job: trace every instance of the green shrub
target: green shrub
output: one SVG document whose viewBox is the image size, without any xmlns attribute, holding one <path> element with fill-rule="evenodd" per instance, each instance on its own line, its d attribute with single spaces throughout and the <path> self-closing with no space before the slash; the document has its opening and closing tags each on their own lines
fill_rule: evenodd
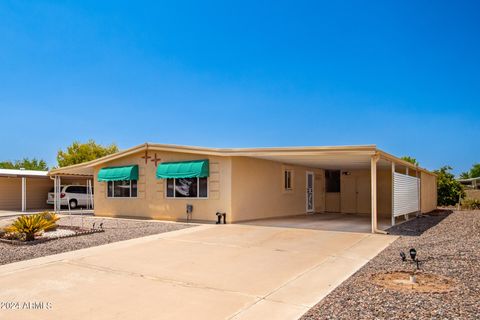
<svg viewBox="0 0 480 320">
<path fill-rule="evenodd" d="M 462 208 L 472 210 L 476 210 L 480 209 L 480 200 L 478 199 L 467 198 L 462 201 Z"/>
<path fill-rule="evenodd" d="M 5 232 L 9 234 L 18 235 L 25 239 L 25 241 L 31 241 L 35 240 L 35 236 L 47 229 L 51 228 L 56 224 L 52 220 L 48 220 L 44 218 L 41 214 L 35 214 L 33 215 L 25 216 L 21 216 L 16 219 L 11 225 L 5 228 Z"/>
<path fill-rule="evenodd" d="M 56 230 L 57 226 L 56 223 L 60 218 L 58 215 L 53 212 L 47 211 L 43 211 L 45 212 L 40 213 L 41 216 L 48 221 L 53 222 L 53 225 L 50 227 L 45 229 L 44 231 L 51 231 Z"/>
<path fill-rule="evenodd" d="M 461 184 L 457 181 L 452 173 L 451 174 L 452 167 L 448 166 L 445 166 L 433 172 L 437 174 L 437 195 L 438 193 L 437 201 L 439 206 L 449 206 L 456 205 L 461 199 L 465 197 L 465 193 Z"/>
</svg>

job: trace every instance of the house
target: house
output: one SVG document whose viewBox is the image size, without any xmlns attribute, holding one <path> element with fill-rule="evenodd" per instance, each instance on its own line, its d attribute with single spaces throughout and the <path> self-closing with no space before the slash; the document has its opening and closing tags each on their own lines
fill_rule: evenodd
<svg viewBox="0 0 480 320">
<path fill-rule="evenodd" d="M 458 181 L 464 186 L 465 190 L 466 198 L 480 200 L 480 177 L 474 177 L 476 178 L 458 179 Z"/>
<path fill-rule="evenodd" d="M 95 216 L 135 217 L 180 221 L 187 219 L 187 205 L 192 205 L 191 219 L 199 221 L 214 222 L 217 212 L 225 212 L 227 221 L 231 223 L 259 219 L 330 212 L 366 215 L 371 221 L 372 232 L 378 231 L 377 222 L 379 218 L 386 219 L 393 224 L 398 217 L 414 213 L 425 213 L 436 209 L 436 175 L 428 171 L 378 149 L 375 145 L 354 146 L 316 147 L 245 148 L 239 149 L 194 147 L 147 143 L 89 162 L 52 170 L 48 173 L 59 185 L 62 179 L 78 176 L 90 176 L 94 181 Z"/>
</svg>

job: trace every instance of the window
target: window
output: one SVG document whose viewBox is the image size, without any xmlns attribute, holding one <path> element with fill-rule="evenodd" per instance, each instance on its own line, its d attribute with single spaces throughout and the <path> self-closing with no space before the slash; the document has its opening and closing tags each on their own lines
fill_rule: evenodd
<svg viewBox="0 0 480 320">
<path fill-rule="evenodd" d="M 172 178 L 168 178 L 166 184 L 167 182 L 166 194 L 167 198 L 208 198 L 208 182 L 207 178 L 178 178 L 174 179 Z"/>
<path fill-rule="evenodd" d="M 325 170 L 326 192 L 340 192 L 340 170 Z"/>
<path fill-rule="evenodd" d="M 87 194 L 87 188 L 83 186 L 70 186 L 66 188 L 64 192 L 69 193 L 83 194 Z"/>
<path fill-rule="evenodd" d="M 114 198 L 124 198 L 137 197 L 137 180 L 126 180 L 122 181 L 108 181 L 107 188 L 107 197 Z"/>
<path fill-rule="evenodd" d="M 289 191 L 293 189 L 292 186 L 292 171 L 290 170 L 284 170 L 284 189 L 285 191 Z"/>
</svg>

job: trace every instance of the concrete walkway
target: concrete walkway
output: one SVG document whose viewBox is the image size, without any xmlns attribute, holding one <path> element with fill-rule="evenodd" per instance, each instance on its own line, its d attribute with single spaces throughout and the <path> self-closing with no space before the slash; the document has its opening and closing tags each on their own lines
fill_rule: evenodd
<svg viewBox="0 0 480 320">
<path fill-rule="evenodd" d="M 0 307 L 0 319 L 282 319 L 295 319 L 299 317 L 384 248 L 396 238 L 391 236 L 286 228 L 237 225 L 204 225 L 177 231 L 5 265 L 0 267 L 0 302 L 14 302 L 13 309 L 31 306 L 29 310 L 8 310 Z M 37 309 L 31 309 L 32 303 L 36 303 Z"/>
<path fill-rule="evenodd" d="M 262 219 L 243 222 L 240 224 L 277 227 L 287 227 L 305 229 L 311 229 L 331 231 L 371 233 L 371 215 L 359 214 L 327 213 L 314 213 L 316 214 L 301 215 L 285 217 L 281 217 Z M 385 230 L 391 226 L 391 221 L 389 218 L 379 217 L 377 222 L 380 229 Z"/>
</svg>

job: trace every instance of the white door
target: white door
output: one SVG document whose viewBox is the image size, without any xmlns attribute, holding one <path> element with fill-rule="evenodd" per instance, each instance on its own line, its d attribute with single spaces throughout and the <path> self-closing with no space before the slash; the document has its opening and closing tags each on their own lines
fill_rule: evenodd
<svg viewBox="0 0 480 320">
<path fill-rule="evenodd" d="M 310 213 L 314 212 L 314 173 L 312 172 L 307 172 L 306 175 L 306 212 Z"/>
</svg>

